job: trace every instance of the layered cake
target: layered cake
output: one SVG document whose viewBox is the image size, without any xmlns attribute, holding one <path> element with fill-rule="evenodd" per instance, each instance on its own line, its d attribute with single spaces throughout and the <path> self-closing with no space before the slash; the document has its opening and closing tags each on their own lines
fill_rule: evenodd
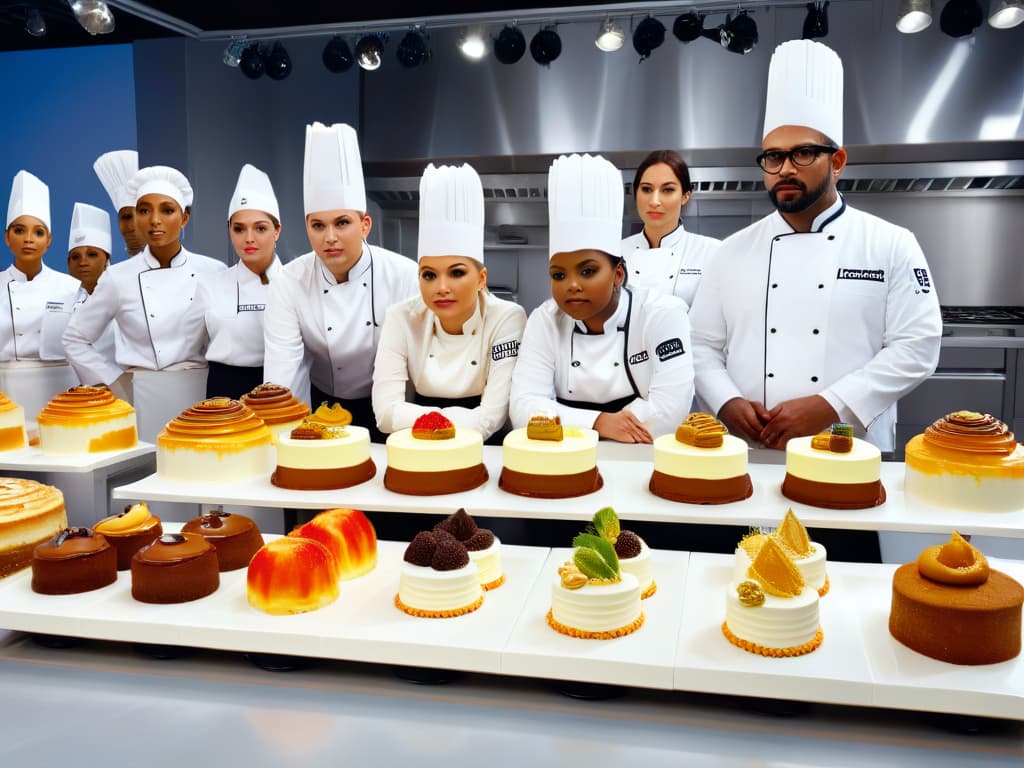
<svg viewBox="0 0 1024 768">
<path fill-rule="evenodd" d="M 253 556 L 264 544 L 262 535 L 256 523 L 249 517 L 217 510 L 187 521 L 181 531 L 200 535 L 215 548 L 220 572 L 236 570 L 247 566 Z"/>
<path fill-rule="evenodd" d="M 484 484 L 489 477 L 483 462 L 483 438 L 478 431 L 471 429 L 457 429 L 441 412 L 433 411 L 418 418 L 411 429 L 403 429 L 388 436 L 386 443 L 387 467 L 384 478 L 384 486 L 394 492 L 418 496 L 446 494 L 470 490 Z"/>
<path fill-rule="evenodd" d="M 335 560 L 338 577 L 343 580 L 356 578 L 372 571 L 377 564 L 377 538 L 372 524 L 362 511 L 352 509 L 341 508 L 324 511 L 318 514 L 309 522 L 293 529 L 287 536 L 312 539 L 323 544 Z"/>
<path fill-rule="evenodd" d="M 905 453 L 906 471 L 904 487 L 907 495 L 937 505 L 963 510 L 990 511 L 1010 511 L 1024 508 L 1024 446 L 1019 445 L 1006 424 L 989 415 L 968 411 L 958 411 L 936 421 L 907 443 Z"/>
<path fill-rule="evenodd" d="M 271 383 L 263 383 L 242 396 L 240 401 L 260 418 L 270 430 L 275 440 L 282 435 L 287 435 L 309 415 L 310 409 L 308 405 L 294 397 L 289 388 Z"/>
<path fill-rule="evenodd" d="M 186 410 L 166 425 L 157 438 L 157 474 L 164 479 L 181 482 L 226 483 L 261 476 L 269 476 L 274 466 L 274 457 L 271 431 L 249 408 L 237 401 L 226 398 L 213 398 L 200 402 Z"/>
<path fill-rule="evenodd" d="M 62 492 L 56 488 L 32 480 L 17 478 L 0 478 L 0 579 L 31 564 L 34 549 L 68 526 Z"/>
<path fill-rule="evenodd" d="M 916 652 L 944 662 L 965 665 L 976 665 L 998 663 L 1016 657 L 1021 651 L 1023 587 L 1009 576 L 990 568 L 984 555 L 954 531 L 948 543 L 924 549 L 916 562 L 901 565 L 893 575 L 889 630 L 893 637 Z"/>
<path fill-rule="evenodd" d="M 594 430 L 563 426 L 558 416 L 534 415 L 526 427 L 511 431 L 504 439 L 502 450 L 502 469 L 499 480 L 499 487 L 512 494 L 542 498 L 566 498 L 580 496 L 599 490 L 604 483 L 597 466 L 597 444 L 600 436 Z"/>
<path fill-rule="evenodd" d="M 138 443 L 135 409 L 127 402 L 117 398 L 105 387 L 75 386 L 57 395 L 39 413 L 37 419 L 39 426 L 41 452 L 50 455 L 82 454 L 131 448 Z"/>
<path fill-rule="evenodd" d="M 721 627 L 723 633 L 730 643 L 748 652 L 770 657 L 786 657 L 804 655 L 817 649 L 824 640 L 819 617 L 819 596 L 816 590 L 807 587 L 799 570 L 774 537 L 767 537 L 752 560 L 744 547 L 737 548 L 734 574 L 726 595 L 726 618 Z"/>
<path fill-rule="evenodd" d="M 653 577 L 651 562 L 651 552 L 645 541 L 635 533 L 621 528 L 620 522 L 613 508 L 607 507 L 596 512 L 587 531 L 595 534 L 612 543 L 619 561 L 621 571 L 635 576 L 641 588 L 641 597 L 645 599 L 655 594 L 657 587 Z"/>
<path fill-rule="evenodd" d="M 752 484 L 747 470 L 748 446 L 744 441 L 728 434 L 726 426 L 708 413 L 690 413 L 674 434 L 658 436 L 654 441 L 654 468 L 649 484 L 650 491 L 660 497 L 675 501 L 698 504 L 719 504 L 742 500 L 752 496 Z"/>
<path fill-rule="evenodd" d="M 219 586 L 219 569 L 215 548 L 197 533 L 164 534 L 148 546 L 136 552 L 131 561 L 132 597 L 140 602 L 160 604 L 180 603 L 195 600 L 213 593 Z"/>
<path fill-rule="evenodd" d="M 779 527 L 770 533 L 752 533 L 744 538 L 739 544 L 746 552 L 749 558 L 753 560 L 766 539 L 770 536 L 780 545 L 799 570 L 806 584 L 817 591 L 820 597 L 824 597 L 830 589 L 830 585 L 826 570 L 827 554 L 826 548 L 822 544 L 812 541 L 806 529 L 790 508 Z"/>
<path fill-rule="evenodd" d="M 94 530 L 104 536 L 117 553 L 117 570 L 126 570 L 130 568 L 132 558 L 139 549 L 150 544 L 163 534 L 163 528 L 160 518 L 150 512 L 148 505 L 143 502 L 132 505 L 128 505 L 122 513 L 101 520 L 95 524 Z"/>
<path fill-rule="evenodd" d="M 794 501 L 808 505 L 832 509 L 861 509 L 880 505 L 885 502 L 886 494 L 880 479 L 881 455 L 879 449 L 866 441 L 853 437 L 852 427 L 847 424 L 834 424 L 830 429 L 812 437 L 791 438 L 786 444 L 786 472 L 782 488 L 783 495 Z"/>
<path fill-rule="evenodd" d="M 585 533 L 577 536 L 573 542 L 575 549 L 572 561 L 568 561 L 558 569 L 558 575 L 552 586 L 552 603 L 546 618 L 548 625 L 562 634 L 584 639 L 609 639 L 631 634 L 641 627 L 644 621 L 640 584 L 635 576 L 621 571 L 620 564 L 612 543 L 598 535 Z"/>
<path fill-rule="evenodd" d="M 315 421 L 307 420 L 287 434 L 278 435 L 276 442 L 277 467 L 271 479 L 275 486 L 297 490 L 325 490 L 347 488 L 367 481 L 375 475 L 376 467 L 370 456 L 370 437 L 368 429 L 356 426 L 330 427 Z"/>
<path fill-rule="evenodd" d="M 25 426 L 24 408 L 12 402 L 4 393 L 0 392 L 0 451 L 18 450 L 27 447 L 28 441 Z"/>
<path fill-rule="evenodd" d="M 434 526 L 434 532 L 444 531 L 458 539 L 466 548 L 471 561 L 477 566 L 481 587 L 486 591 L 495 589 L 503 584 L 505 580 L 501 560 L 501 542 L 489 529 L 479 528 L 471 516 L 462 508 L 452 515 Z"/>
<path fill-rule="evenodd" d="M 442 530 L 435 533 L 424 531 L 417 534 L 405 551 L 399 577 L 399 588 L 394 600 L 396 607 L 410 615 L 429 618 L 450 618 L 476 611 L 483 604 L 483 593 L 477 568 L 470 558 L 465 546 L 452 535 Z"/>
<path fill-rule="evenodd" d="M 117 577 L 117 553 L 104 537 L 85 527 L 77 527 L 64 530 L 54 537 L 36 547 L 33 555 L 31 589 L 37 593 L 51 595 L 75 594 L 101 588 L 114 582 Z"/>
<path fill-rule="evenodd" d="M 338 596 L 338 576 L 334 558 L 324 545 L 315 540 L 293 537 L 282 537 L 269 542 L 256 552 L 248 566 L 246 585 L 247 601 L 254 607 L 271 615 L 287 615 L 315 611 L 335 601 Z"/>
</svg>

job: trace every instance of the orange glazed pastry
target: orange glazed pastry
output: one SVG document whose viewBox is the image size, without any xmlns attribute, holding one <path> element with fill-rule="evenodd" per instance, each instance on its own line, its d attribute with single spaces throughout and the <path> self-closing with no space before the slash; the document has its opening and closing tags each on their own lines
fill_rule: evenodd
<svg viewBox="0 0 1024 768">
<path fill-rule="evenodd" d="M 374 528 L 366 516 L 360 511 L 352 509 L 333 509 L 318 514 L 309 522 L 294 529 L 287 535 L 291 537 L 313 539 L 323 544 L 335 559 L 339 578 L 348 579 L 359 577 L 373 570 L 377 561 L 377 541 Z"/>
<path fill-rule="evenodd" d="M 187 533 L 164 534 L 150 545 L 136 552 L 131 561 L 132 597 L 141 602 L 163 604 L 188 602 L 209 595 L 219 587 L 219 571 L 215 548 L 200 535 Z"/>
<path fill-rule="evenodd" d="M 27 447 L 28 443 L 25 427 L 25 420 L 23 407 L 12 402 L 4 393 L 0 392 L 0 451 L 16 450 Z"/>
<path fill-rule="evenodd" d="M 117 553 L 117 570 L 126 570 L 130 568 L 132 558 L 139 549 L 150 544 L 163 534 L 163 528 L 160 518 L 152 514 L 145 502 L 132 505 L 128 505 L 122 513 L 102 519 L 94 525 L 94 530 L 105 537 Z"/>
<path fill-rule="evenodd" d="M 117 554 L 104 537 L 85 527 L 64 529 L 55 537 L 37 546 L 33 555 L 31 588 L 35 593 L 51 595 L 75 594 L 101 588 L 114 582 L 117 577 Z"/>
<path fill-rule="evenodd" d="M 36 546 L 52 537 L 67 526 L 63 495 L 57 488 L 30 480 L 18 478 L 0 478 L 0 579 L 29 565 Z"/>
<path fill-rule="evenodd" d="M 255 552 L 263 546 L 263 537 L 256 523 L 249 517 L 217 510 L 188 521 L 182 528 L 182 532 L 199 534 L 216 549 L 220 572 L 235 570 L 247 566 Z"/>
<path fill-rule="evenodd" d="M 317 610 L 335 601 L 338 596 L 338 578 L 335 559 L 323 544 L 315 540 L 289 536 L 270 541 L 254 555 L 248 566 L 246 592 L 250 605 L 269 614 L 278 615 L 296 614 Z"/>
<path fill-rule="evenodd" d="M 270 429 L 275 440 L 282 435 L 286 435 L 299 425 L 310 412 L 309 405 L 295 398 L 289 388 L 271 383 L 263 383 L 241 397 L 241 402 L 255 413 Z"/>
<path fill-rule="evenodd" d="M 137 444 L 136 415 L 132 406 L 126 401 L 116 398 L 107 387 L 76 386 L 58 394 L 40 412 L 37 417 L 40 433 L 40 449 L 44 454 L 53 455 L 83 454 L 131 448 Z"/>
</svg>

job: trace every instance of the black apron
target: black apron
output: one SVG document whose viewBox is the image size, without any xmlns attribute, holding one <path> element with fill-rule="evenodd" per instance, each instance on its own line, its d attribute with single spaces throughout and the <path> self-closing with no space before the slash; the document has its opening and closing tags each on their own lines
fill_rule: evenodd
<svg viewBox="0 0 1024 768">
<path fill-rule="evenodd" d="M 206 398 L 228 397 L 238 400 L 245 394 L 264 383 L 263 366 L 235 366 L 213 361 L 209 361 L 208 366 L 208 374 L 206 388 Z"/>
</svg>

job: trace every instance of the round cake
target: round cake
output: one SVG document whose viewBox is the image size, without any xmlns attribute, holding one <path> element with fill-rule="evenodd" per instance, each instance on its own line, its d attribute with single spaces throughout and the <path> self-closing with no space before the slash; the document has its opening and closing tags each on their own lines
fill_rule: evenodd
<svg viewBox="0 0 1024 768">
<path fill-rule="evenodd" d="M 344 580 L 356 578 L 372 571 L 377 564 L 377 543 L 376 534 L 372 524 L 363 512 L 354 509 L 340 508 L 325 511 L 318 514 L 309 522 L 295 528 L 287 535 L 291 537 L 313 539 L 323 544 L 335 560 L 338 577 Z"/>
<path fill-rule="evenodd" d="M 271 432 L 251 410 L 237 401 L 226 398 L 214 398 L 199 402 L 168 423 L 157 438 L 157 474 L 163 479 L 181 482 L 204 483 L 227 483 L 271 474 L 274 460 Z"/>
<path fill-rule="evenodd" d="M 163 534 L 163 528 L 160 518 L 152 514 L 145 502 L 132 505 L 128 505 L 122 513 L 101 520 L 95 524 L 94 530 L 104 536 L 117 553 L 117 570 L 128 570 L 131 565 L 131 559 L 138 550 L 150 544 Z"/>
<path fill-rule="evenodd" d="M 904 488 L 906 495 L 940 506 L 963 510 L 1000 512 L 1024 509 L 1024 447 L 1018 443 L 1006 424 L 987 414 L 959 410 L 936 421 L 921 434 L 913 437 L 905 447 L 906 470 Z"/>
<path fill-rule="evenodd" d="M 342 428 L 326 427 L 319 423 L 307 421 L 286 434 L 278 435 L 276 443 L 277 466 L 271 480 L 275 486 L 297 490 L 327 490 L 347 488 L 371 480 L 377 471 L 370 455 L 370 438 L 368 429 L 350 425 Z"/>
<path fill-rule="evenodd" d="M 466 547 L 470 559 L 476 566 L 481 587 L 486 591 L 498 588 L 505 582 L 505 576 L 502 569 L 501 552 L 501 542 L 489 529 L 479 528 L 474 520 L 465 510 L 460 508 L 452 515 L 434 526 L 434 532 L 443 531 L 453 536 Z"/>
<path fill-rule="evenodd" d="M 253 607 L 272 615 L 287 615 L 315 611 L 335 601 L 338 596 L 338 576 L 334 558 L 324 545 L 315 540 L 293 537 L 283 537 L 267 542 L 252 558 L 248 567 L 246 585 L 247 600 Z"/>
<path fill-rule="evenodd" d="M 596 512 L 586 532 L 595 534 L 612 544 L 619 563 L 620 570 L 624 573 L 633 574 L 640 586 L 642 600 L 655 594 L 657 587 L 653 577 L 651 558 L 651 551 L 644 540 L 635 533 L 622 528 L 618 517 L 613 508 L 607 507 Z"/>
<path fill-rule="evenodd" d="M 597 466 L 597 444 L 600 437 L 595 430 L 561 426 L 558 416 L 533 416 L 527 427 L 514 430 L 506 435 L 502 449 L 502 469 L 499 480 L 499 487 L 509 493 L 540 498 L 567 498 L 585 495 L 599 490 L 604 483 Z"/>
<path fill-rule="evenodd" d="M 64 530 L 56 536 L 36 547 L 33 554 L 31 588 L 36 593 L 52 595 L 75 594 L 101 588 L 114 582 L 117 577 L 117 554 L 103 536 L 83 526 Z"/>
<path fill-rule="evenodd" d="M 400 572 L 398 592 L 395 596 L 395 606 L 409 615 L 430 618 L 450 618 L 476 611 L 483 603 L 483 593 L 478 572 L 465 547 L 453 536 L 443 531 L 437 533 L 424 531 L 417 534 L 406 550 Z"/>
<path fill-rule="evenodd" d="M 384 486 L 393 492 L 416 496 L 437 495 L 467 491 L 484 484 L 489 477 L 483 462 L 483 441 L 481 433 L 472 429 L 455 429 L 454 425 L 439 412 L 435 411 L 418 418 L 413 427 L 390 434 L 386 441 L 387 466 L 384 478 Z"/>
<path fill-rule="evenodd" d="M 254 521 L 246 516 L 220 511 L 212 511 L 206 514 L 188 521 L 182 528 L 183 533 L 192 533 L 200 535 L 215 548 L 220 572 L 236 570 L 247 566 L 253 556 L 264 544 L 262 534 Z"/>
<path fill-rule="evenodd" d="M 812 437 L 791 438 L 786 444 L 786 472 L 782 488 L 783 495 L 796 502 L 829 509 L 861 509 L 880 505 L 885 502 L 886 494 L 880 479 L 881 455 L 877 447 L 852 435 L 852 427 L 844 424 L 834 424 L 831 430 Z"/>
<path fill-rule="evenodd" d="M 309 415 L 310 409 L 308 405 L 294 397 L 289 388 L 271 383 L 263 383 L 241 397 L 242 404 L 251 409 L 269 428 L 275 440 L 283 435 L 287 435 Z"/>
<path fill-rule="evenodd" d="M 117 398 L 106 387 L 76 386 L 58 394 L 38 413 L 41 452 L 48 455 L 73 455 L 125 449 L 133 447 L 138 443 L 135 409 L 127 402 Z"/>
<path fill-rule="evenodd" d="M 62 492 L 56 488 L 32 480 L 17 478 L 0 478 L 0 578 L 27 567 L 32 561 L 34 548 L 67 527 L 67 520 Z"/>
<path fill-rule="evenodd" d="M 219 586 L 219 569 L 215 548 L 200 535 L 188 533 L 164 534 L 148 546 L 136 552 L 131 561 L 132 597 L 140 602 L 160 604 L 181 603 L 199 599 L 216 591 Z"/>
<path fill-rule="evenodd" d="M 11 401 L 4 393 L 0 392 L 0 451 L 18 450 L 27 447 L 28 443 L 25 426 L 24 408 Z"/>
<path fill-rule="evenodd" d="M 753 533 L 745 537 L 739 544 L 746 552 L 752 561 L 769 535 L 781 546 L 787 555 L 798 568 L 805 583 L 818 592 L 819 597 L 823 597 L 829 592 L 830 586 L 826 568 L 827 560 L 827 550 L 822 544 L 812 541 L 806 529 L 790 508 L 779 527 L 769 534 Z"/>
<path fill-rule="evenodd" d="M 654 440 L 654 468 L 649 484 L 650 491 L 660 497 L 675 501 L 698 504 L 719 504 L 742 500 L 751 496 L 753 491 L 747 468 L 749 448 L 744 441 L 728 434 L 725 426 L 711 415 L 704 413 L 691 413 L 674 434 L 660 436 Z"/>
</svg>

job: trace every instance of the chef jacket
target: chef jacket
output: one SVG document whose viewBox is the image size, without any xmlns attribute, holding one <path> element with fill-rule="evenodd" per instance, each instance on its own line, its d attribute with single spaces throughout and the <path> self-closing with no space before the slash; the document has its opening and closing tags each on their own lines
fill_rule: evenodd
<svg viewBox="0 0 1024 768">
<path fill-rule="evenodd" d="M 452 335 L 444 331 L 436 314 L 417 296 L 389 307 L 386 313 L 374 364 L 372 398 L 378 426 L 385 434 L 410 427 L 419 416 L 438 409 L 457 427 L 477 429 L 487 439 L 507 421 L 511 378 L 526 320 L 525 311 L 517 304 L 484 292 L 482 313 L 477 301 L 474 313 L 463 326 L 461 335 Z M 481 396 L 480 406 L 473 408 L 454 406 L 433 408 L 406 401 L 408 381 L 416 394 L 430 398 L 454 399 Z"/>
<path fill-rule="evenodd" d="M 40 353 L 40 357 L 45 360 L 65 360 L 65 354 L 62 340 L 63 334 L 72 316 L 91 295 L 80 285 L 77 289 L 58 299 L 48 301 L 43 319 Z M 103 355 L 113 359 L 115 352 L 115 330 L 114 323 L 110 322 L 94 345 Z"/>
<path fill-rule="evenodd" d="M 80 282 L 68 275 L 56 271 L 44 265 L 32 280 L 28 280 L 25 274 L 12 264 L 0 274 L 0 361 L 25 360 L 38 360 L 41 356 L 43 322 L 49 301 L 61 301 L 69 294 L 73 294 L 80 288 Z"/>
<path fill-rule="evenodd" d="M 786 400 L 819 393 L 841 417 L 882 450 L 893 450 L 897 400 L 934 372 L 938 359 L 942 328 L 938 299 L 922 250 L 910 231 L 848 206 L 840 194 L 835 204 L 816 218 L 809 233 L 796 233 L 777 211 L 727 239 L 705 275 L 691 312 L 698 395 L 717 413 L 726 402 L 736 397 L 761 402 L 769 409 Z"/>
<path fill-rule="evenodd" d="M 346 282 L 339 283 L 313 251 L 286 264 L 271 285 L 264 325 L 264 376 L 267 381 L 291 388 L 296 397 L 306 400 L 308 387 L 302 388 L 306 376 L 322 392 L 344 399 L 370 398 L 374 357 L 385 312 L 389 306 L 419 294 L 416 263 L 397 253 L 364 243 L 360 258 L 351 269 Z"/>
<path fill-rule="evenodd" d="M 147 246 L 142 252 L 125 261 L 110 266 L 102 274 L 92 295 L 72 316 L 63 337 L 66 355 L 83 383 L 113 383 L 128 367 L 159 371 L 182 363 L 205 367 L 206 333 L 199 314 L 190 311 L 197 284 L 211 277 L 211 273 L 227 269 L 222 262 L 183 249 L 171 260 L 169 268 L 163 270 Z M 117 329 L 115 358 L 104 356 L 91 341 L 100 337 L 111 320 L 115 320 Z"/>
<path fill-rule="evenodd" d="M 721 242 L 715 239 L 686 231 L 681 223 L 674 231 L 664 236 L 657 247 L 651 247 L 643 231 L 622 240 L 622 255 L 625 260 L 629 286 L 647 288 L 653 291 L 678 296 L 691 306 L 703 273 L 716 254 Z"/>
<path fill-rule="evenodd" d="M 605 322 L 603 334 L 588 334 L 585 325 L 570 318 L 551 298 L 531 313 L 524 332 L 519 358 L 512 379 L 510 410 L 513 427 L 524 427 L 532 415 L 553 411 L 559 415 L 563 424 L 591 428 L 601 411 L 561 404 L 556 399 L 603 404 L 632 394 L 634 398 L 626 407 L 656 436 L 674 431 L 687 414 L 693 396 L 694 372 L 690 342 L 690 326 L 684 302 L 677 297 L 657 294 L 641 288 L 624 288 L 615 313 Z"/>
<path fill-rule="evenodd" d="M 206 360 L 234 366 L 255 367 L 264 365 L 264 318 L 269 295 L 270 283 L 283 267 L 276 255 L 266 271 L 268 284 L 264 285 L 259 277 L 242 262 L 200 281 L 191 310 L 200 314 L 209 339 L 206 354 Z"/>
</svg>

